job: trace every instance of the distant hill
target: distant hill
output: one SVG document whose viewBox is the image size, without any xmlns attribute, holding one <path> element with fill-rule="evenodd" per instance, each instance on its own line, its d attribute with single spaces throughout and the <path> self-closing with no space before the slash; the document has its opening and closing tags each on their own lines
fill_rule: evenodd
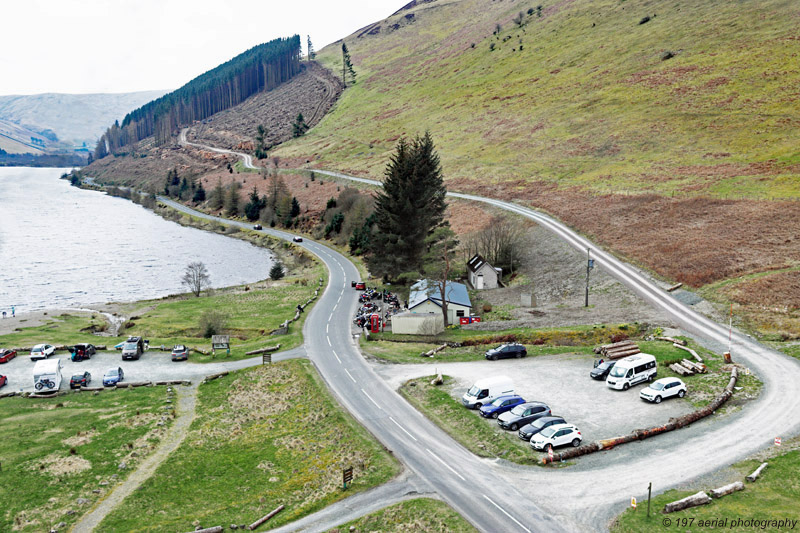
<svg viewBox="0 0 800 533">
<path fill-rule="evenodd" d="M 49 93 L 33 95 L 22 95 L 0 96 L 0 147 L 11 153 L 19 153 L 25 151 L 33 153 L 41 152 L 42 148 L 46 150 L 71 149 L 76 146 L 80 146 L 85 142 L 90 151 L 108 126 L 116 120 L 122 120 L 125 115 L 143 104 L 163 95 L 167 91 L 143 91 L 141 92 L 110 94 L 71 94 Z M 42 140 L 43 146 L 31 143 L 30 136 Z"/>
<path fill-rule="evenodd" d="M 655 192 L 666 195 L 708 195 L 716 197 L 789 198 L 800 197 L 800 112 L 798 55 L 800 51 L 800 14 L 796 0 L 761 0 L 677 2 L 662 0 L 440 0 L 412 2 L 390 17 L 370 25 L 345 38 L 359 78 L 328 117 L 308 135 L 278 150 L 283 157 L 315 155 L 316 165 L 379 176 L 397 138 L 429 130 L 438 146 L 447 179 L 462 189 L 499 184 L 511 195 L 524 184 L 542 181 L 551 186 L 578 188 L 590 194 Z M 317 59 L 332 70 L 341 73 L 341 40 L 319 51 Z"/>
</svg>

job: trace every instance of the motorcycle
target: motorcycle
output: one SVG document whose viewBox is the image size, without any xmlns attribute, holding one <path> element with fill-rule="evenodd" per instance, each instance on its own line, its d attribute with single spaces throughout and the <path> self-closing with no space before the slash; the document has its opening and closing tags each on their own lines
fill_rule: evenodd
<svg viewBox="0 0 800 533">
<path fill-rule="evenodd" d="M 45 378 L 38 381 L 35 385 L 35 389 L 38 390 L 42 390 L 45 386 L 49 389 L 53 389 L 55 386 L 55 384 L 52 380 Z"/>
</svg>

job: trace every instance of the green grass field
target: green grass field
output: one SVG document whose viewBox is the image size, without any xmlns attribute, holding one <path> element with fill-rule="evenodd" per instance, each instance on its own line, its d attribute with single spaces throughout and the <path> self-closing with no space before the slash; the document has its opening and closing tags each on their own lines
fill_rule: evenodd
<svg viewBox="0 0 800 533">
<path fill-rule="evenodd" d="M 233 373 L 200 387 L 197 416 L 183 445 L 167 459 L 149 480 L 101 523 L 101 531 L 188 531 L 200 524 L 206 526 L 251 523 L 282 503 L 287 508 L 260 530 L 287 523 L 356 492 L 386 481 L 399 472 L 399 465 L 364 429 L 338 407 L 309 361 L 293 360 Z M 354 467 L 354 482 L 345 492 L 341 487 L 342 467 Z"/>
<path fill-rule="evenodd" d="M 791 527 L 734 525 L 736 520 L 789 520 L 800 521 L 800 508 L 797 504 L 800 499 L 800 484 L 797 480 L 797 472 L 800 467 L 800 451 L 796 450 L 768 459 L 769 465 L 755 483 L 745 482 L 745 490 L 724 497 L 709 504 L 666 515 L 661 514 L 665 504 L 693 494 L 700 490 L 708 491 L 716 486 L 698 486 L 692 490 L 671 490 L 651 498 L 651 517 L 646 516 L 646 500 L 641 502 L 636 510 L 628 509 L 618 517 L 611 529 L 612 533 L 636 533 L 661 530 L 698 531 L 791 531 Z M 761 462 L 757 460 L 748 460 L 736 464 L 733 468 L 741 474 L 741 480 L 756 469 Z M 727 520 L 724 526 L 714 525 L 713 519 Z M 668 518 L 672 527 L 664 527 Z"/>
<path fill-rule="evenodd" d="M 59 523 L 72 524 L 130 472 L 155 447 L 167 426 L 157 426 L 167 394 L 165 386 L 104 391 L 97 395 L 82 393 L 46 399 L 7 398 L 0 400 L 0 434 L 2 438 L 0 449 L 0 498 L 4 502 L 0 511 L 0 531 L 48 531 Z M 87 503 L 77 504 L 79 498 L 87 499 Z M 128 466 L 124 469 L 118 468 L 123 461 Z"/>
<path fill-rule="evenodd" d="M 320 264 L 309 268 L 301 275 L 286 278 L 278 282 L 261 282 L 244 287 L 233 287 L 214 290 L 212 294 L 199 297 L 188 295 L 129 303 L 123 306 L 131 323 L 119 337 L 100 337 L 79 331 L 94 325 L 103 328 L 105 321 L 102 315 L 87 313 L 64 313 L 51 317 L 43 324 L 0 336 L 0 345 L 28 347 L 43 342 L 68 345 L 83 342 L 107 345 L 109 349 L 130 335 L 139 335 L 149 340 L 151 346 L 182 344 L 210 351 L 210 339 L 204 337 L 199 325 L 201 317 L 207 311 L 218 311 L 226 317 L 225 334 L 231 335 L 231 355 L 219 354 L 215 357 L 194 352 L 189 357 L 196 362 L 207 362 L 220 359 L 231 360 L 246 358 L 246 351 L 281 343 L 281 350 L 291 349 L 302 344 L 302 328 L 307 312 L 291 325 L 287 335 L 270 336 L 270 332 L 276 328 L 285 320 L 294 316 L 296 305 L 309 299 L 319 287 L 319 278 L 326 279 L 327 275 Z"/>
<path fill-rule="evenodd" d="M 418 498 L 396 504 L 351 522 L 347 523 L 332 531 L 348 532 L 351 527 L 355 527 L 355 531 L 364 532 L 379 531 L 385 533 L 406 533 L 410 531 L 424 533 L 470 533 L 478 531 L 444 502 L 427 498 Z"/>
<path fill-rule="evenodd" d="M 303 137 L 276 150 L 281 157 L 315 157 L 318 165 L 379 176 L 398 136 L 430 131 L 439 149 L 448 180 L 507 185 L 513 190 L 542 180 L 601 193 L 622 191 L 723 197 L 794 198 L 800 194 L 796 176 L 800 154 L 796 147 L 798 69 L 787 67 L 798 50 L 792 1 L 786 0 L 727 2 L 720 0 L 679 5 L 661 0 L 609 0 L 543 4 L 541 16 L 525 14 L 520 27 L 511 20 L 535 4 L 462 0 L 424 4 L 389 18 L 376 34 L 346 37 L 358 77 L 323 121 Z M 320 50 L 318 59 L 335 72 L 342 70 L 339 43 Z M 663 61 L 666 50 L 675 56 Z M 410 23 L 403 17 L 414 14 Z"/>
</svg>

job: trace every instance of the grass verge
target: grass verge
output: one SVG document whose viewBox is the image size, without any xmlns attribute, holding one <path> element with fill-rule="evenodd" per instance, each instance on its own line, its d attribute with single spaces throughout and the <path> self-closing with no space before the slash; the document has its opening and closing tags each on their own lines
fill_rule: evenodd
<svg viewBox="0 0 800 533">
<path fill-rule="evenodd" d="M 345 524 L 330 531 L 330 533 L 348 532 L 352 526 L 358 532 L 373 531 L 380 531 L 384 533 L 404 533 L 412 531 L 426 533 L 470 533 L 478 531 L 444 502 L 427 498 L 418 498 L 399 503 Z"/>
<path fill-rule="evenodd" d="M 282 503 L 287 508 L 261 529 L 276 527 L 318 510 L 353 493 L 387 481 L 399 472 L 399 465 L 362 427 L 340 409 L 327 390 L 309 361 L 291 360 L 233 373 L 200 387 L 197 414 L 185 441 L 143 486 L 105 519 L 99 528 L 104 531 L 145 531 L 190 530 L 199 525 L 207 526 L 251 523 Z M 345 491 L 341 488 L 342 467 L 354 466 L 354 484 Z M 149 509 L 144 517 L 141 509 Z"/>
<path fill-rule="evenodd" d="M 400 387 L 399 392 L 417 409 L 465 447 L 478 456 L 494 458 L 499 457 L 520 464 L 539 464 L 539 454 L 532 453 L 529 445 L 518 438 L 517 433 L 498 429 L 496 420 L 482 418 L 473 411 L 466 409 L 447 393 L 453 381 L 452 377 L 444 376 L 444 386 L 430 386 L 433 375 L 407 381 Z"/>
<path fill-rule="evenodd" d="M 668 529 L 665 516 L 669 518 L 671 527 L 679 526 L 680 531 L 756 531 L 760 530 L 785 531 L 793 529 L 789 526 L 778 527 L 774 524 L 763 527 L 759 525 L 733 525 L 736 520 L 754 520 L 758 521 L 787 520 L 800 521 L 800 508 L 797 504 L 800 499 L 800 484 L 797 480 L 797 472 L 800 467 L 800 450 L 794 450 L 769 459 L 769 465 L 755 483 L 746 483 L 745 489 L 714 501 L 710 504 L 667 515 L 660 514 L 666 504 L 690 495 L 700 490 L 708 491 L 715 486 L 699 486 L 691 490 L 670 490 L 651 499 L 651 517 L 646 516 L 646 501 L 641 502 L 638 510 L 628 509 L 617 518 L 611 528 L 612 533 L 633 533 Z M 752 459 L 733 465 L 733 469 L 741 474 L 742 479 L 757 468 L 761 460 Z"/>
<path fill-rule="evenodd" d="M 0 420 L 0 432 L 3 436 L 0 452 L 0 498 L 4 502 L 0 514 L 0 531 L 49 531 L 61 523 L 70 526 L 95 503 L 126 477 L 135 466 L 154 449 L 166 430 L 167 425 L 158 426 L 160 409 L 166 397 L 166 389 L 162 387 L 107 390 L 97 396 L 87 393 L 74 394 L 48 399 L 31 400 L 17 397 L 0 400 L 4 417 Z"/>
</svg>

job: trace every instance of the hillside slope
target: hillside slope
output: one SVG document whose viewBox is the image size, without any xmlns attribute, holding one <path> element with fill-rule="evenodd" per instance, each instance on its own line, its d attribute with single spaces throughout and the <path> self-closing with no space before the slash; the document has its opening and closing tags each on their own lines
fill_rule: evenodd
<svg viewBox="0 0 800 533">
<path fill-rule="evenodd" d="M 378 175 L 397 137 L 430 130 L 439 147 L 448 178 L 464 185 L 494 183 L 513 188 L 539 179 L 596 193 L 625 191 L 717 196 L 744 195 L 757 198 L 796 197 L 800 192 L 796 178 L 800 170 L 798 95 L 800 39 L 800 5 L 789 0 L 674 2 L 659 0 L 592 0 L 530 1 L 440 0 L 417 4 L 346 38 L 358 75 L 358 83 L 347 91 L 334 112 L 311 135 L 282 152 L 287 155 L 314 156 L 319 165 Z M 340 42 L 321 50 L 319 59 L 336 71 L 341 63 Z M 512 21 L 522 11 L 521 26 Z M 330 143 L 338 135 L 346 142 Z"/>
<path fill-rule="evenodd" d="M 0 119 L 14 124 L 21 125 L 38 133 L 47 130 L 52 130 L 61 143 L 55 143 L 43 138 L 50 148 L 80 145 L 85 141 L 91 150 L 94 144 L 107 127 L 116 120 L 121 120 L 125 114 L 147 102 L 164 94 L 167 91 L 143 91 L 141 92 L 110 94 L 70 94 L 50 93 L 31 95 L 0 96 Z"/>
</svg>

